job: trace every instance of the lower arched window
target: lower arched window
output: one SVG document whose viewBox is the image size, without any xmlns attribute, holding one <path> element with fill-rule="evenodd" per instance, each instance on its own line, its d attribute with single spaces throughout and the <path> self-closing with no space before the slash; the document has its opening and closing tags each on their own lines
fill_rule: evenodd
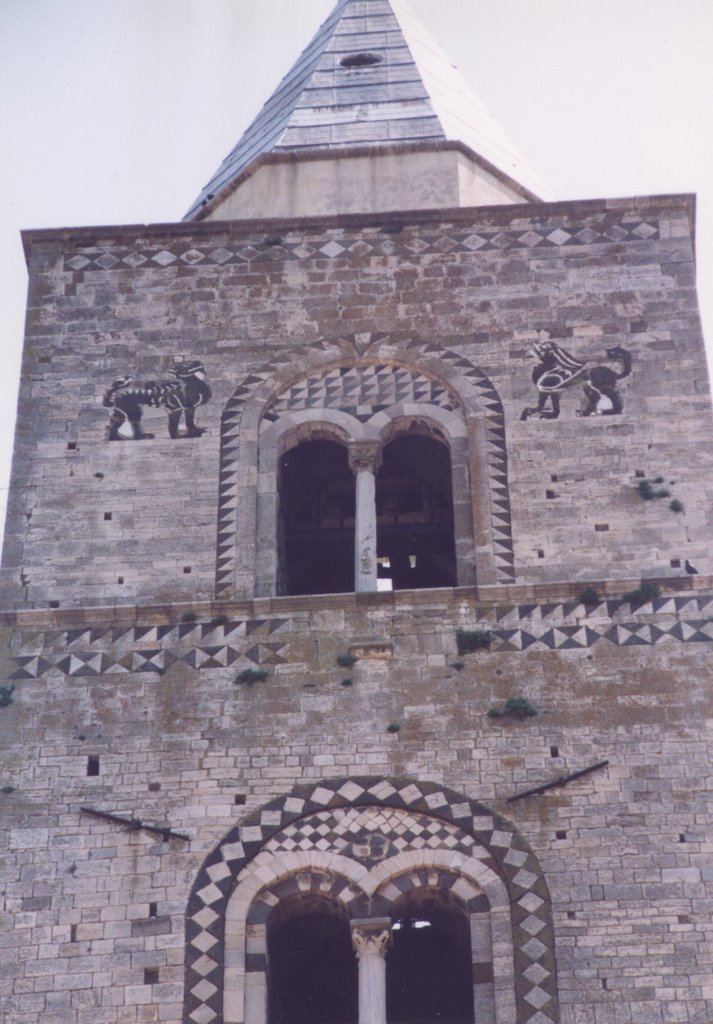
<svg viewBox="0 0 713 1024">
<path fill-rule="evenodd" d="M 353 952 L 348 921 L 343 907 L 333 900 L 313 892 L 284 900 L 270 915 L 267 934 L 268 990 L 268 1024 L 354 1024 L 358 1019 L 357 967 Z"/>
<path fill-rule="evenodd" d="M 392 908 L 392 945 L 386 960 L 386 1005 L 389 1024 L 415 1021 L 445 1024 L 472 1024 L 474 1017 L 473 974 L 469 916 L 448 890 L 426 887 L 413 890 L 396 900 Z"/>
</svg>

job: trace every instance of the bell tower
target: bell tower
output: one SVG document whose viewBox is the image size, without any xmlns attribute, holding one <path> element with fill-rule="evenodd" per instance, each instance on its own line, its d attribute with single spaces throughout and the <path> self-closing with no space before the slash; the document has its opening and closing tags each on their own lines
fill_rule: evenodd
<svg viewBox="0 0 713 1024">
<path fill-rule="evenodd" d="M 25 232 L 30 298 L 2 576 L 0 843 L 6 941 L 0 987 L 11 1024 L 698 1024 L 713 1020 L 708 949 L 713 882 L 709 865 L 713 495 L 710 400 L 695 292 L 694 198 L 687 195 L 553 201 L 402 0 L 341 0 L 180 222 Z"/>
</svg>

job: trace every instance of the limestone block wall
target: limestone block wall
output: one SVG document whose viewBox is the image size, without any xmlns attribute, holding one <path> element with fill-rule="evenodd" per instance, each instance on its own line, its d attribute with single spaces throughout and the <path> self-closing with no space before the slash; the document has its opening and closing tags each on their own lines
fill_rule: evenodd
<svg viewBox="0 0 713 1024">
<path fill-rule="evenodd" d="M 357 365 L 425 375 L 447 386 L 468 419 L 470 479 L 483 558 L 480 582 L 545 582 L 685 574 L 686 559 L 702 573 L 711 570 L 710 413 L 703 348 L 695 299 L 691 199 L 660 197 L 317 220 L 213 223 L 27 233 L 30 281 L 26 347 L 4 565 L 4 604 L 11 607 L 118 605 L 210 597 L 229 561 L 223 597 L 253 597 L 255 570 L 239 560 L 276 544 L 257 515 L 257 441 L 269 403 L 305 378 Z M 165 409 L 144 404 L 143 430 L 156 436 L 136 442 L 107 442 L 110 410 L 101 404 L 107 388 L 120 375 L 133 375 L 132 388 L 169 380 L 173 363 L 201 360 L 213 397 L 195 413 L 200 436 L 170 438 Z M 557 363 L 559 417 L 548 391 L 535 387 L 554 351 L 568 369 Z M 670 498 L 643 502 L 634 485 L 659 478 Z M 684 507 L 678 514 L 668 508 L 672 498 Z"/>
<path fill-rule="evenodd" d="M 0 867 L 4 889 L 0 999 L 11 1024 L 116 1024 L 243 1020 L 243 974 L 227 956 L 221 905 L 241 858 L 259 854 L 262 840 L 312 813 L 361 799 L 354 778 L 397 779 L 398 797 L 383 783 L 374 792 L 389 805 L 463 826 L 467 801 L 497 819 L 491 866 L 517 849 L 501 866 L 508 885 L 534 885 L 531 860 L 545 879 L 525 916 L 515 907 L 514 941 L 528 947 L 530 969 L 516 1020 L 573 1024 L 701 1023 L 713 1015 L 711 972 L 711 696 L 707 678 L 713 632 L 713 588 L 709 577 L 643 605 L 610 598 L 588 607 L 563 594 L 511 587 L 508 602 L 476 602 L 472 589 L 304 599 L 290 598 L 226 605 L 220 618 L 205 605 L 187 622 L 169 607 L 138 615 L 103 610 L 5 615 L 4 685 L 16 687 L 0 709 Z M 174 831 L 178 837 L 131 829 L 80 812 L 83 806 Z M 526 697 L 538 713 L 522 721 L 487 716 L 511 697 Z M 491 647 L 458 655 L 457 628 L 492 630 Z M 513 796 L 606 760 L 609 765 L 541 794 L 509 802 Z M 305 866 L 294 843 L 282 846 L 283 876 Z M 548 946 L 538 917 L 544 894 L 551 903 L 553 945 Z M 336 658 L 351 651 L 359 659 L 347 669 Z M 263 670 L 263 679 L 239 678 L 246 669 Z M 221 1016 L 224 984 L 232 1016 Z M 316 804 L 296 800 L 318 787 Z M 558 988 L 543 980 L 555 965 Z M 258 813 L 266 803 L 290 812 Z"/>
</svg>

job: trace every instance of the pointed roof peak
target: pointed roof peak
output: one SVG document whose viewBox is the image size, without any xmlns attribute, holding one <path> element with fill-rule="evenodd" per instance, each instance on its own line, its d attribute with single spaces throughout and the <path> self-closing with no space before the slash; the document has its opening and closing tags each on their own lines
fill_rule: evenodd
<svg viewBox="0 0 713 1024">
<path fill-rule="evenodd" d="M 269 154 L 324 153 L 357 148 L 419 146 L 457 142 L 469 149 L 476 161 L 526 200 L 536 200 L 543 195 L 542 186 L 477 97 L 403 0 L 340 0 L 190 209 L 185 219 L 200 219 L 209 215 L 249 172 L 252 165 Z"/>
</svg>

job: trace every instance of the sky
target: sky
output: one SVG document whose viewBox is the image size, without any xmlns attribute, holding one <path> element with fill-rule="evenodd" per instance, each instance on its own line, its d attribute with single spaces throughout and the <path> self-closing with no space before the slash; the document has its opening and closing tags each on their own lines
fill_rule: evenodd
<svg viewBox="0 0 713 1024">
<path fill-rule="evenodd" d="M 178 221 L 329 12 L 334 0 L 0 0 L 0 122 L 4 146 L 0 167 L 0 315 L 3 372 L 0 376 L 0 518 L 7 486 L 22 343 L 26 275 L 19 231 L 28 228 Z M 699 293 L 709 347 L 713 340 L 713 0 L 410 0 L 411 6 L 506 131 L 556 200 L 696 192 Z"/>
</svg>

